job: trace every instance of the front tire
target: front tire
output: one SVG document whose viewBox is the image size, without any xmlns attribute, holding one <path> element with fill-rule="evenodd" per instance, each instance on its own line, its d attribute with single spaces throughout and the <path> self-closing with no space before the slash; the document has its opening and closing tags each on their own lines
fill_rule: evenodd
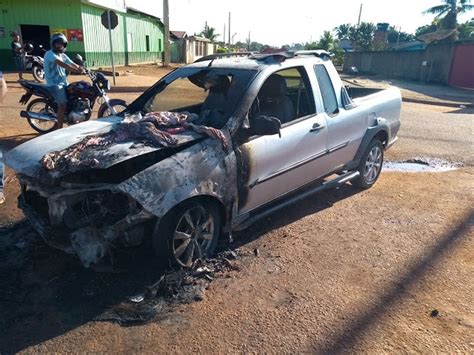
<svg viewBox="0 0 474 355">
<path fill-rule="evenodd" d="M 182 267 L 187 268 L 192 267 L 195 260 L 208 258 L 213 254 L 220 234 L 221 226 L 221 217 L 218 207 L 214 204 L 206 201 L 192 200 L 180 204 L 165 215 L 162 220 L 157 223 L 153 235 L 153 245 L 155 252 L 162 262 L 167 260 L 172 267 Z"/>
<path fill-rule="evenodd" d="M 117 113 L 121 112 L 127 108 L 127 105 L 125 101 L 120 99 L 113 99 L 109 101 L 109 105 L 114 108 Z M 107 117 L 112 116 L 113 115 L 107 103 L 103 103 L 100 107 L 98 111 L 98 118 Z"/>
<path fill-rule="evenodd" d="M 40 83 L 44 81 L 44 69 L 38 65 L 34 65 L 32 68 L 32 74 L 35 80 Z"/>
<path fill-rule="evenodd" d="M 26 108 L 26 110 L 31 112 L 44 114 L 56 117 L 56 112 L 54 108 L 50 104 L 48 100 L 42 98 L 38 98 L 29 102 Z M 57 121 L 46 121 L 27 118 L 28 123 L 33 129 L 42 134 L 51 132 L 57 128 Z"/>
<path fill-rule="evenodd" d="M 372 187 L 374 185 L 378 178 L 382 169 L 384 154 L 384 148 L 382 143 L 378 140 L 374 139 L 369 145 L 361 158 L 359 165 L 357 169 L 360 174 L 358 178 L 352 181 L 352 185 L 365 189 Z"/>
</svg>

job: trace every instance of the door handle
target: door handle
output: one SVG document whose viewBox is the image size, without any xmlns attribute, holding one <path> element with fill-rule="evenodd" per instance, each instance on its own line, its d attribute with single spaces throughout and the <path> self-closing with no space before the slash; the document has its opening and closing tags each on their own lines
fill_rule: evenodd
<svg viewBox="0 0 474 355">
<path fill-rule="evenodd" d="M 325 126 L 318 123 L 315 123 L 310 130 L 310 132 L 316 132 L 324 128 Z"/>
</svg>

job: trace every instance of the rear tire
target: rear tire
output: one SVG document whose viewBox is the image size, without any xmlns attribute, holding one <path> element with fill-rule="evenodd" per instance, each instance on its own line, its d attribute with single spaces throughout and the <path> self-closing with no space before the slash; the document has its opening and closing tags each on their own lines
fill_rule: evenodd
<svg viewBox="0 0 474 355">
<path fill-rule="evenodd" d="M 351 183 L 353 185 L 360 188 L 367 189 L 373 186 L 377 180 L 383 167 L 384 149 L 383 144 L 378 140 L 374 138 L 369 145 L 361 158 L 359 165 L 356 170 L 358 170 L 360 174 L 358 178 L 353 180 Z"/>
<path fill-rule="evenodd" d="M 49 115 L 54 116 L 56 115 L 56 111 L 50 104 L 48 100 L 42 98 L 38 98 L 29 102 L 26 108 L 27 111 Z M 57 121 L 45 121 L 27 118 L 28 123 L 33 129 L 42 134 L 51 132 L 57 128 Z"/>
<path fill-rule="evenodd" d="M 153 247 L 160 263 L 164 265 L 166 261 L 173 267 L 190 268 L 196 259 L 205 259 L 213 255 L 221 230 L 221 215 L 216 204 L 200 200 L 191 200 L 183 203 L 174 208 L 164 216 L 162 220 L 158 222 L 153 233 Z"/>
<path fill-rule="evenodd" d="M 34 65 L 32 68 L 32 74 L 35 80 L 41 83 L 42 82 L 44 81 L 44 69 L 38 65 Z"/>
</svg>

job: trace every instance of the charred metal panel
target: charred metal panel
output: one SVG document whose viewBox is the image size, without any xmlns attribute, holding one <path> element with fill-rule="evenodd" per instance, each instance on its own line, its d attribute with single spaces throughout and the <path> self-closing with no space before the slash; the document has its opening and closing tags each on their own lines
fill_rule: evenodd
<svg viewBox="0 0 474 355">
<path fill-rule="evenodd" d="M 236 160 L 234 152 L 230 149 L 230 153 L 225 152 L 220 142 L 212 139 L 207 139 L 150 167 L 118 185 L 117 189 L 129 195 L 149 211 L 160 218 L 179 203 L 196 196 L 210 196 L 219 200 L 227 209 L 226 214 L 229 215 L 228 209 L 232 209 L 233 204 L 237 199 L 237 177 Z M 223 132 L 230 143 L 227 130 Z"/>
</svg>

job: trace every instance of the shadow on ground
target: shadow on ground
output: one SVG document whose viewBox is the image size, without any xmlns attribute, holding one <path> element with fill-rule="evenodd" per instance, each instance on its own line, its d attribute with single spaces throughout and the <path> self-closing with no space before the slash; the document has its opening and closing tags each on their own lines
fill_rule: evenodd
<svg viewBox="0 0 474 355">
<path fill-rule="evenodd" d="M 371 297 L 373 306 L 369 307 L 364 311 L 350 318 L 345 327 L 331 338 L 327 340 L 326 344 L 320 345 L 315 345 L 314 349 L 315 353 L 328 354 L 346 353 L 352 351 L 355 344 L 366 332 L 370 331 L 385 314 L 393 310 L 396 303 L 405 297 L 410 289 L 425 276 L 425 273 L 439 262 L 442 257 L 452 251 L 457 245 L 468 237 L 474 223 L 474 210 L 471 210 L 456 227 L 446 234 L 432 247 L 428 249 L 427 253 L 423 253 L 424 256 L 417 260 L 414 260 L 412 264 L 386 292 L 382 292 L 376 297 Z"/>
<path fill-rule="evenodd" d="M 2 277 L 0 283 L 0 328 L 2 332 L 0 339 L 0 353 L 13 353 L 61 335 L 97 318 L 110 308 L 126 301 L 132 296 L 143 292 L 144 288 L 157 282 L 165 272 L 161 269 L 148 246 L 132 249 L 116 250 L 114 254 L 114 272 L 98 272 L 88 269 L 84 269 L 76 257 L 53 249 L 44 244 L 25 220 L 0 229 L 0 273 Z M 235 235 L 235 242 L 230 245 L 224 241 L 220 242 L 219 249 L 236 249 L 258 238 L 267 232 L 293 222 L 307 215 L 316 213 L 330 207 L 338 201 L 349 197 L 359 191 L 347 185 L 335 190 L 320 193 L 317 199 L 309 198 L 296 205 L 290 211 L 278 212 L 267 218 L 266 223 L 261 223 Z"/>
</svg>

